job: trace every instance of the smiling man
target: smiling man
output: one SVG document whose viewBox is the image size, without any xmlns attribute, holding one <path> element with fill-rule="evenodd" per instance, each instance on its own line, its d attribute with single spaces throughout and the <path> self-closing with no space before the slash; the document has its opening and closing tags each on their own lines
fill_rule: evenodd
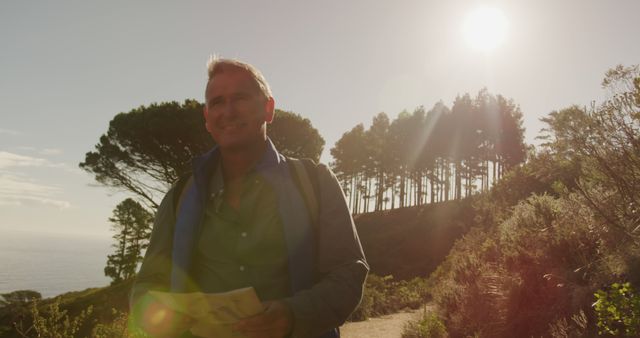
<svg viewBox="0 0 640 338">
<path fill-rule="evenodd" d="M 217 144 L 214 149 L 193 161 L 193 174 L 184 185 L 178 184 L 169 191 L 158 209 L 150 244 L 132 291 L 132 313 L 141 314 L 140 325 L 151 334 L 164 337 L 181 336 L 188 337 L 192 320 L 145 297 L 148 290 L 217 293 L 252 286 L 265 307 L 264 313 L 238 321 L 232 328 L 247 337 L 339 337 L 338 326 L 342 324 L 359 303 L 368 268 L 344 195 L 334 174 L 324 165 L 314 166 L 307 174 L 315 180 L 317 202 L 310 203 L 290 166 L 292 160 L 280 154 L 266 135 L 267 124 L 273 120 L 275 105 L 269 86 L 260 72 L 251 65 L 236 60 L 211 59 L 208 66 L 208 80 L 205 93 L 204 117 L 206 128 Z M 162 314 L 149 320 L 145 319 L 144 313 Z"/>
</svg>

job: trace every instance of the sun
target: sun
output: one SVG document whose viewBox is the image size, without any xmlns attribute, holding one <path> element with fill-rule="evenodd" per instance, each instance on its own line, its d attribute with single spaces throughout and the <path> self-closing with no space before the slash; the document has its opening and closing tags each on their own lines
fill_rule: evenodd
<svg viewBox="0 0 640 338">
<path fill-rule="evenodd" d="M 489 52 L 493 50 L 498 46 L 503 43 L 507 35 L 508 23 L 504 14 L 499 8 L 483 7 L 474 10 L 467 15 L 463 25 L 463 33 L 466 40 L 472 48 L 485 52 Z"/>
</svg>

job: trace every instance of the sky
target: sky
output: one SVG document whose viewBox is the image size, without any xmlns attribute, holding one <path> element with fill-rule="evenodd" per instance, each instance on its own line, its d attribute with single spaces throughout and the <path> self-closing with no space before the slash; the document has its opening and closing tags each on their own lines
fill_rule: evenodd
<svg viewBox="0 0 640 338">
<path fill-rule="evenodd" d="M 59 1 L 39 2 L 5 0 L 0 5 L 0 232 L 19 231 L 101 237 L 110 237 L 108 218 L 116 204 L 130 195 L 100 186 L 92 176 L 77 167 L 106 131 L 110 120 L 118 113 L 155 102 L 180 101 L 191 98 L 202 101 L 206 74 L 206 61 L 211 54 L 240 59 L 258 66 L 272 87 L 277 107 L 307 116 L 326 140 L 323 161 L 330 162 L 329 150 L 342 134 L 360 122 L 367 126 L 374 115 L 383 111 L 393 118 L 403 110 L 411 111 L 422 104 L 428 109 L 441 100 L 450 107 L 456 95 L 469 93 L 473 96 L 482 88 L 515 100 L 523 112 L 527 143 L 533 143 L 542 125 L 538 120 L 551 112 L 574 104 L 585 105 L 604 96 L 600 84 L 606 70 L 619 64 L 631 65 L 640 63 L 640 44 L 636 43 L 640 32 L 640 0 L 436 1 L 192 1 Z M 504 40 L 491 51 L 478 51 L 464 38 L 463 28 L 468 16 L 479 8 L 493 8 L 503 13 L 506 24 Z"/>
</svg>

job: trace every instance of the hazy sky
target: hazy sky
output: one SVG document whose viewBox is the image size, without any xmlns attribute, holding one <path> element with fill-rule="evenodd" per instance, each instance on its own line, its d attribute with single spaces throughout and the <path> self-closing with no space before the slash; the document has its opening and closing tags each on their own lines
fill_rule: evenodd
<svg viewBox="0 0 640 338">
<path fill-rule="evenodd" d="M 0 5 L 0 233 L 12 229 L 110 237 L 108 219 L 114 206 L 126 196 L 96 185 L 93 177 L 77 168 L 85 153 L 93 148 L 115 114 L 155 102 L 195 98 L 202 101 L 206 59 L 213 53 L 248 61 L 262 70 L 271 85 L 279 108 L 294 111 L 308 117 L 327 142 L 323 159 L 329 161 L 328 150 L 341 135 L 358 123 L 368 124 L 374 115 L 383 111 L 393 117 L 404 109 L 411 110 L 423 104 L 428 110 L 439 100 L 450 106 L 456 94 L 476 93 L 483 87 L 513 99 L 523 110 L 528 142 L 532 143 L 542 125 L 537 120 L 554 110 L 599 99 L 602 95 L 600 84 L 605 70 L 619 64 L 630 65 L 640 63 L 640 19 L 640 1 L 583 1 L 299 1 L 60 1 L 1 1 Z M 480 6 L 491 6 L 504 12 L 508 25 L 504 42 L 488 54 L 472 49 L 460 31 L 468 14 Z"/>
</svg>

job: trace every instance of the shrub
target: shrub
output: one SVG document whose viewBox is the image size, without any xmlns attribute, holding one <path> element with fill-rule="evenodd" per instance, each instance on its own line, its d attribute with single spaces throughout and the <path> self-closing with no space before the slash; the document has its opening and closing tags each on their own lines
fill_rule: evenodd
<svg viewBox="0 0 640 338">
<path fill-rule="evenodd" d="M 75 337 L 79 330 L 84 325 L 87 318 L 92 312 L 92 306 L 81 312 L 78 316 L 72 317 L 68 316 L 67 311 L 60 309 L 60 303 L 59 299 L 55 299 L 52 303 L 47 306 L 45 311 L 42 313 L 38 307 L 38 301 L 34 300 L 31 305 L 32 326 L 24 330 L 21 323 L 16 326 L 16 331 L 23 337 L 28 337 L 33 336 L 37 337 L 62 338 Z M 35 335 L 30 335 L 31 330 L 35 331 Z"/>
<path fill-rule="evenodd" d="M 449 334 L 456 336 L 480 335 L 490 337 L 513 336 L 539 336 L 548 334 L 550 324 L 588 307 L 591 301 L 590 293 L 595 289 L 588 281 L 597 271 L 592 263 L 602 258 L 598 243 L 598 232 L 591 218 L 589 209 L 569 198 L 559 199 L 545 195 L 531 197 L 516 206 L 509 217 L 497 227 L 486 230 L 474 229 L 457 242 L 445 262 L 431 277 L 434 285 L 432 292 L 435 302 L 442 311 Z"/>
<path fill-rule="evenodd" d="M 113 320 L 111 322 L 103 323 L 99 323 L 91 330 L 91 337 L 96 338 L 109 338 L 113 337 L 134 338 L 148 338 L 148 335 L 131 323 L 128 313 L 119 311 L 115 309 L 112 309 Z"/>
<path fill-rule="evenodd" d="M 569 321 L 564 317 L 557 320 L 556 322 L 549 324 L 549 335 L 554 338 L 564 338 L 583 337 L 587 336 L 588 320 L 586 315 L 584 311 L 580 309 L 580 312 L 571 316 L 571 320 Z"/>
<path fill-rule="evenodd" d="M 427 312 L 425 309 L 420 319 L 407 323 L 403 329 L 402 338 L 433 338 L 448 337 L 446 328 L 442 321 L 439 317 L 436 312 L 432 311 Z"/>
<path fill-rule="evenodd" d="M 604 334 L 632 336 L 637 336 L 640 332 L 640 296 L 629 283 L 613 283 L 608 291 L 598 290 L 595 294 L 596 300 L 594 307 L 597 317 L 597 324 L 600 334 Z"/>
<path fill-rule="evenodd" d="M 392 275 L 381 277 L 371 274 L 367 277 L 362 300 L 359 306 L 349 318 L 348 321 L 361 321 L 373 317 L 397 312 L 407 308 L 416 309 L 423 305 L 428 299 L 429 295 L 427 291 L 426 282 L 423 278 L 416 278 L 409 280 L 394 280 Z"/>
</svg>

